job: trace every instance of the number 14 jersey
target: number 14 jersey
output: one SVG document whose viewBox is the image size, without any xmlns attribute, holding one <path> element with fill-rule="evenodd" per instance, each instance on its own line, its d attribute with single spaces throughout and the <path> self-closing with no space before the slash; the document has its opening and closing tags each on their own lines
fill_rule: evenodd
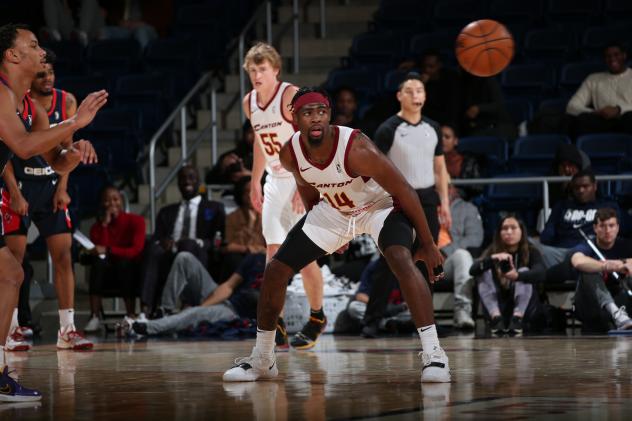
<svg viewBox="0 0 632 421">
<path fill-rule="evenodd" d="M 300 139 L 300 132 L 296 132 L 292 137 L 290 148 L 302 178 L 317 189 L 328 204 L 342 213 L 355 216 L 370 209 L 377 203 L 381 203 L 386 199 L 390 199 L 390 195 L 370 177 L 352 177 L 347 166 L 347 157 L 352 143 L 360 131 L 348 127 L 331 125 L 334 141 L 332 152 L 327 162 L 320 164 L 310 160 L 307 156 L 307 151 Z"/>
<path fill-rule="evenodd" d="M 269 175 L 277 177 L 291 177 L 291 174 L 282 167 L 279 156 L 280 149 L 291 137 L 295 131 L 291 121 L 286 120 L 282 108 L 282 99 L 284 91 L 292 85 L 286 82 L 278 82 L 275 92 L 269 102 L 263 106 L 259 106 L 257 102 L 257 92 L 253 89 L 249 95 L 250 120 L 254 131 L 261 138 L 261 145 L 266 161 L 266 170 Z"/>
</svg>

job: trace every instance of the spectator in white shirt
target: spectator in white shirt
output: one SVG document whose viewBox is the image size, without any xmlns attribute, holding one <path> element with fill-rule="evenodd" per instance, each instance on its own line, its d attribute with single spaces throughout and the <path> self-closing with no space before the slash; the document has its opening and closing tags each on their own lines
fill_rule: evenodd
<svg viewBox="0 0 632 421">
<path fill-rule="evenodd" d="M 627 55 L 621 44 L 612 43 L 604 49 L 604 59 L 609 71 L 594 73 L 587 77 L 567 105 L 566 112 L 575 119 L 575 135 L 599 132 L 621 132 L 632 133 L 632 70 L 626 65 Z"/>
</svg>

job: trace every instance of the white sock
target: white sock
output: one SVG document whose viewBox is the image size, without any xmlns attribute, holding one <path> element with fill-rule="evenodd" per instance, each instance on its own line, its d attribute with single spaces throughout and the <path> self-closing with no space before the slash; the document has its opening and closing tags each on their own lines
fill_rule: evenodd
<svg viewBox="0 0 632 421">
<path fill-rule="evenodd" d="M 57 312 L 59 312 L 60 326 L 62 333 L 64 333 L 70 329 L 68 328 L 74 328 L 74 309 L 70 308 L 68 309 L 62 309 Z"/>
<path fill-rule="evenodd" d="M 422 350 L 427 353 L 431 353 L 435 348 L 440 348 L 440 344 L 438 338 L 435 324 L 432 325 L 421 327 L 417 329 L 420 337 L 422 346 Z"/>
<path fill-rule="evenodd" d="M 13 314 L 10 327 L 9 334 L 12 334 L 19 325 L 18 318 L 18 310 L 19 309 L 15 308 Z"/>
<path fill-rule="evenodd" d="M 605 308 L 613 317 L 614 315 L 614 313 L 619 309 L 616 305 L 615 303 L 611 302 L 607 304 L 606 304 Z"/>
<path fill-rule="evenodd" d="M 5 358 L 4 349 L 4 345 L 2 346 L 0 346 L 0 370 L 3 370 L 5 366 Z"/>
<path fill-rule="evenodd" d="M 276 329 L 271 331 L 259 330 L 261 329 L 257 328 L 256 341 L 255 349 L 259 352 L 260 355 L 271 358 L 274 354 L 275 340 Z"/>
</svg>

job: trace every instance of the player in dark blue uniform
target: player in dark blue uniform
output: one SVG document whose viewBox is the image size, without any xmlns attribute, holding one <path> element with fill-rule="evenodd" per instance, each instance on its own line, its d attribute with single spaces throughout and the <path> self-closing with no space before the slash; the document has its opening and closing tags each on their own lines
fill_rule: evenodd
<svg viewBox="0 0 632 421">
<path fill-rule="evenodd" d="M 71 137 L 74 132 L 90 123 L 96 113 L 107 101 L 107 92 L 101 91 L 90 94 L 78 109 L 76 115 L 51 129 L 45 115 L 45 110 L 25 96 L 37 72 L 41 71 L 44 59 L 44 51 L 40 48 L 35 36 L 25 25 L 6 24 L 0 28 L 0 172 L 14 153 L 24 160 L 41 154 L 58 173 L 65 173 L 70 171 L 80 163 L 94 161 L 96 157 L 93 149 L 89 142 L 82 141 L 74 143 L 64 150 L 60 145 Z M 3 343 L 9 331 L 13 311 L 17 304 L 18 292 L 24 276 L 21 266 L 6 245 L 4 239 L 4 233 L 0 230 L 0 402 L 21 402 L 41 399 L 41 393 L 23 387 L 11 377 L 5 364 L 4 347 Z M 0 204 L 0 213 L 4 207 Z"/>
<path fill-rule="evenodd" d="M 71 256 L 72 234 L 72 223 L 67 209 L 70 199 L 67 193 L 68 174 L 58 175 L 41 155 L 24 160 L 14 156 L 7 168 L 3 176 L 10 198 L 10 206 L 13 213 L 10 226 L 5 227 L 5 242 L 16 258 L 22 263 L 27 245 L 27 234 L 30 223 L 35 222 L 41 236 L 45 238 L 52 258 L 56 290 L 58 299 L 60 324 L 57 347 L 61 349 L 84 350 L 93 348 L 93 344 L 77 332 L 74 323 L 74 279 Z M 73 95 L 53 88 L 55 77 L 53 65 L 56 55 L 51 51 L 46 49 L 46 62 L 42 71 L 38 73 L 31 86 L 29 96 L 46 110 L 51 128 L 76 114 L 76 100 Z M 16 310 L 13 316 L 9 339 L 6 346 L 6 350 L 27 350 L 31 347 L 22 337 Z M 71 143 L 70 138 L 66 145 Z"/>
</svg>

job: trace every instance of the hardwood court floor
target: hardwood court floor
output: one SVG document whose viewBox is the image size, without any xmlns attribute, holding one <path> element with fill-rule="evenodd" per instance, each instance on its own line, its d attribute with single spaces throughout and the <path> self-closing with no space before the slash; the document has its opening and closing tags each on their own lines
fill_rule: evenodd
<svg viewBox="0 0 632 421">
<path fill-rule="evenodd" d="M 389 420 L 450 419 L 494 420 L 569 419 L 632 420 L 632 337 L 589 337 L 585 336 L 481 339 L 460 336 L 441 339 L 450 358 L 453 380 L 451 384 L 420 384 L 420 361 L 417 356 L 419 341 L 415 337 L 368 340 L 359 338 L 325 335 L 313 351 L 278 353 L 279 380 L 253 383 L 223 383 L 220 376 L 236 357 L 248 355 L 254 341 L 235 342 L 150 340 L 145 342 L 102 342 L 91 352 L 57 351 L 53 345 L 38 345 L 29 353 L 11 354 L 9 362 L 17 371 L 25 385 L 39 388 L 45 395 L 40 405 L 0 404 L 0 420 L 24 419 L 139 420 L 298 420 L 385 419 Z"/>
</svg>

